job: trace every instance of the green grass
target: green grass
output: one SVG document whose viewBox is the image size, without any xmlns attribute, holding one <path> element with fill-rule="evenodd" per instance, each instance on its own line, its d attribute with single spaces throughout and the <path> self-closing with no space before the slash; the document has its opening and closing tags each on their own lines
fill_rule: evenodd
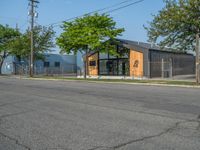
<svg viewBox="0 0 200 150">
<path fill-rule="evenodd" d="M 83 81 L 87 81 L 104 82 L 108 82 L 125 83 L 141 83 L 154 84 L 158 84 L 175 85 L 179 85 L 194 86 L 200 86 L 200 85 L 197 85 L 195 82 L 191 81 L 187 81 L 171 80 L 156 80 L 152 79 L 146 80 L 139 80 L 123 79 L 87 79 L 71 77 L 53 77 L 47 76 L 43 76 L 41 77 L 33 77 L 35 78 L 39 78 L 43 79 L 41 78 L 48 79 L 69 80 Z"/>
</svg>

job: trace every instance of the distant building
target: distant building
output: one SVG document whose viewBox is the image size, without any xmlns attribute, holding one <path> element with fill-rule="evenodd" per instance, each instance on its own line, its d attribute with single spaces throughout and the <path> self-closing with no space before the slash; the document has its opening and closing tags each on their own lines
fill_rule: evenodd
<svg viewBox="0 0 200 150">
<path fill-rule="evenodd" d="M 45 56 L 45 60 L 43 61 L 36 61 L 35 65 L 36 69 L 35 73 L 38 74 L 61 74 L 76 73 L 77 67 L 76 60 L 76 56 L 74 55 L 69 55 L 51 54 L 46 54 Z"/>
<path fill-rule="evenodd" d="M 4 74 L 13 74 L 15 71 L 15 66 L 14 68 L 16 61 L 17 63 L 17 61 L 16 57 L 12 56 L 8 56 L 4 61 L 4 62 L 1 69 L 3 75 Z"/>
<path fill-rule="evenodd" d="M 36 61 L 34 65 L 34 70 L 35 74 L 61 74 L 76 73 L 77 68 L 76 61 L 76 56 L 72 55 L 68 55 L 50 54 L 45 54 L 45 58 L 44 61 L 40 60 Z M 5 60 L 2 67 L 2 74 L 28 74 L 29 68 L 28 61 L 24 60 L 19 61 L 15 56 L 8 56 Z"/>
<path fill-rule="evenodd" d="M 116 45 L 116 51 L 122 55 L 118 56 L 114 56 L 109 54 L 110 53 L 105 54 L 97 52 L 92 53 L 88 55 L 88 75 L 96 77 L 105 76 L 125 76 L 135 78 L 143 78 L 166 77 L 170 77 L 178 75 L 190 75 L 195 73 L 195 57 L 191 54 L 177 52 L 173 52 L 173 51 L 169 49 L 161 50 L 159 47 L 146 43 L 124 40 L 119 40 L 120 44 Z"/>
<path fill-rule="evenodd" d="M 78 76 L 82 76 L 84 73 L 84 63 L 83 56 L 84 54 L 80 52 L 77 52 L 76 58 L 77 70 L 77 74 Z"/>
</svg>

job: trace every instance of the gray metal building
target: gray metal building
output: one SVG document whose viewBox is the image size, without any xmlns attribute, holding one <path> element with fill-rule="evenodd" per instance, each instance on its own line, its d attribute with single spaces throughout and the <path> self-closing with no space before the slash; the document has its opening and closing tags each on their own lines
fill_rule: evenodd
<svg viewBox="0 0 200 150">
<path fill-rule="evenodd" d="M 190 54 L 182 52 L 175 52 L 174 50 L 167 48 L 169 49 L 164 49 L 164 50 L 157 46 L 147 43 L 132 41 L 126 40 L 122 40 L 120 39 L 121 44 L 131 50 L 137 51 L 142 53 L 143 55 L 143 74 L 144 76 L 149 78 L 160 77 L 169 77 L 179 75 L 188 75 L 195 74 L 195 58 L 193 54 Z"/>
<path fill-rule="evenodd" d="M 76 61 L 76 56 L 72 55 L 68 55 L 52 54 L 45 54 L 45 58 L 43 62 L 42 60 L 35 61 L 34 70 L 35 74 L 61 74 L 76 73 L 77 68 Z M 28 62 L 27 60 L 23 60 L 19 61 L 15 56 L 8 56 L 5 60 L 2 67 L 2 74 L 28 74 L 29 68 Z"/>
</svg>

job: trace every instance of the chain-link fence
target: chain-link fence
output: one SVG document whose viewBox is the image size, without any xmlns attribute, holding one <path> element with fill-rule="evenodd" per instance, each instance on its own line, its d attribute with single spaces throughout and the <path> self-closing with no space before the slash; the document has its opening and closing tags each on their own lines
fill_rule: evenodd
<svg viewBox="0 0 200 150">
<path fill-rule="evenodd" d="M 158 77 L 165 78 L 172 78 L 176 76 L 193 75 L 195 75 L 195 66 L 194 61 L 188 61 L 182 62 L 176 61 L 162 61 L 160 62 L 150 62 L 149 65 L 149 74 L 150 78 L 154 78 Z"/>
<path fill-rule="evenodd" d="M 70 65 L 69 63 L 69 65 L 62 67 L 34 67 L 34 75 L 37 76 L 37 75 L 40 76 L 76 76 L 77 74 L 76 69 L 76 65 Z M 17 64 L 16 66 L 15 64 L 14 71 L 15 69 L 14 74 L 17 75 L 21 75 L 28 76 L 29 74 L 29 66 L 25 65 L 21 65 Z"/>
</svg>

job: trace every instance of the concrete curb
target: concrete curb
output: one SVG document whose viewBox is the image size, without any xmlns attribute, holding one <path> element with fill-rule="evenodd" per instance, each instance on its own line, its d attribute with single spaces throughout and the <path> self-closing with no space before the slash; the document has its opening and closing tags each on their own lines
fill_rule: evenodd
<svg viewBox="0 0 200 150">
<path fill-rule="evenodd" d="M 68 81 L 66 82 L 72 81 L 81 82 L 96 83 L 102 83 L 107 84 L 105 83 L 112 84 L 120 84 L 135 85 L 150 86 L 154 86 L 169 87 L 175 87 L 190 88 L 195 88 L 200 89 L 200 86 L 184 85 L 168 84 L 152 83 L 142 83 L 126 82 L 120 82 L 104 81 L 97 81 L 81 80 L 65 79 L 55 79 L 39 78 L 34 78 L 14 76 L 0 76 L 0 78 L 11 78 L 16 79 L 31 80 L 46 81 Z"/>
<path fill-rule="evenodd" d="M 40 78 L 36 78 L 20 77 L 6 77 L 9 78 L 21 79 L 28 80 L 33 80 L 48 81 L 68 81 L 66 82 L 72 81 L 81 82 L 96 83 L 112 84 L 121 84 L 134 85 L 149 86 L 154 86 L 169 87 L 174 87 L 189 88 L 193 88 L 200 89 L 200 86 L 182 85 L 171 84 L 167 84 L 151 83 L 142 83 L 126 82 L 120 82 L 104 81 L 97 81 L 81 80 L 65 79 L 54 79 Z"/>
</svg>

